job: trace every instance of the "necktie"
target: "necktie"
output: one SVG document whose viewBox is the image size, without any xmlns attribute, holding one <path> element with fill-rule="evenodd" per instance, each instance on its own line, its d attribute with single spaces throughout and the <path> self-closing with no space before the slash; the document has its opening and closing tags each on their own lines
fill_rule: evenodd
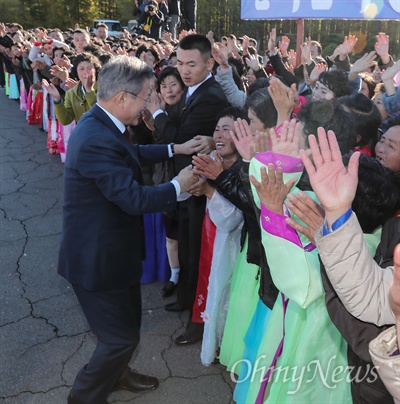
<svg viewBox="0 0 400 404">
<path fill-rule="evenodd" d="M 185 100 L 185 104 L 186 106 L 190 97 L 190 95 L 189 91 L 187 91 Z"/>
<path fill-rule="evenodd" d="M 127 140 L 131 143 L 131 138 L 129 130 L 126 128 L 123 134 Z"/>
</svg>

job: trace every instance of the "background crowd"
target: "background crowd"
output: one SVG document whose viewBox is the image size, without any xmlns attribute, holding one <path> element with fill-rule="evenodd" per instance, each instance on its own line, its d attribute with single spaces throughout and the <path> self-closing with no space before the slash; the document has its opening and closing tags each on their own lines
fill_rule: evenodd
<svg viewBox="0 0 400 404">
<path fill-rule="evenodd" d="M 9 98 L 18 100 L 29 124 L 37 125 L 46 132 L 48 153 L 59 154 L 65 162 L 69 137 L 79 120 L 96 104 L 98 74 L 104 65 L 120 54 L 141 60 L 154 71 L 154 88 L 139 116 L 137 125 L 129 127 L 129 142 L 137 144 L 185 144 L 190 150 L 189 155 L 175 155 L 171 160 L 148 167 L 143 180 L 148 185 L 170 182 L 189 163 L 199 180 L 182 196 L 175 212 L 144 214 L 147 259 L 143 261 L 142 282 L 165 281 L 161 294 L 164 298 L 176 292 L 177 301 L 164 307 L 170 311 L 191 310 L 185 333 L 175 340 L 178 346 L 202 341 L 201 360 L 207 367 L 217 360 L 238 376 L 234 397 L 236 403 L 287 402 L 392 402 L 400 399 L 399 356 L 394 325 L 399 319 L 400 296 L 399 285 L 389 288 L 393 280 L 400 277 L 400 251 L 394 256 L 394 247 L 400 240 L 400 62 L 391 58 L 388 35 L 377 32 L 375 50 L 360 56 L 353 64 L 349 60 L 359 38 L 348 34 L 329 57 L 322 58 L 322 44 L 307 37 L 301 48 L 300 63 L 288 37 L 269 31 L 267 57 L 262 56 L 255 39 L 228 34 L 217 41 L 210 31 L 206 37 L 191 31 L 165 31 L 161 2 L 153 0 L 138 6 L 140 30 L 135 36 L 125 32 L 118 38 L 109 38 L 107 25 L 99 24 L 95 34 L 78 27 L 72 30 L 37 28 L 25 31 L 19 23 L 0 24 L 1 83 Z M 287 376 L 276 370 L 300 368 L 312 377 L 312 363 L 317 360 L 333 387 L 316 378 L 311 383 Z M 337 377 L 338 369 L 351 369 L 342 377 Z M 371 361 L 379 363 L 378 376 Z M 385 374 L 386 364 L 393 369 Z"/>
</svg>

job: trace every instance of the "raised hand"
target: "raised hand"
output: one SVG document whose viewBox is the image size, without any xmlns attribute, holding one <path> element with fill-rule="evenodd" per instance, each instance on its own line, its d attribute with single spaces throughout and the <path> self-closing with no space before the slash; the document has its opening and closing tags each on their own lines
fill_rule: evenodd
<svg viewBox="0 0 400 404">
<path fill-rule="evenodd" d="M 375 51 L 372 51 L 366 54 L 365 54 L 352 65 L 349 74 L 349 80 L 351 80 L 356 79 L 359 73 L 364 71 L 372 66 L 374 61 L 376 57 L 376 55 Z"/>
<path fill-rule="evenodd" d="M 244 35 L 242 40 L 242 49 L 245 55 L 246 54 L 248 53 L 248 50 L 250 39 L 247 35 Z"/>
<path fill-rule="evenodd" d="M 0 23 L 0 36 L 5 36 L 6 34 L 6 30 L 5 25 L 4 23 Z"/>
<path fill-rule="evenodd" d="M 284 84 L 278 79 L 273 76 L 270 80 L 270 85 L 268 88 L 268 92 L 270 95 L 276 109 L 278 113 L 277 126 L 278 126 L 286 120 L 288 120 L 295 106 L 295 91 Z"/>
<path fill-rule="evenodd" d="M 162 98 L 156 91 L 152 91 L 150 98 L 150 102 L 147 106 L 148 109 L 151 113 L 152 114 L 158 110 L 161 109 L 163 109 L 161 104 L 162 104 L 161 98 Z"/>
<path fill-rule="evenodd" d="M 274 54 L 275 53 L 276 39 L 276 28 L 272 28 L 272 29 L 269 36 L 268 43 L 268 48 L 270 55 Z"/>
<path fill-rule="evenodd" d="M 45 90 L 53 97 L 54 101 L 59 101 L 61 98 L 60 94 L 58 90 L 54 85 L 54 84 L 48 82 L 47 80 L 43 79 L 42 80 L 42 88 Z"/>
<path fill-rule="evenodd" d="M 164 46 L 163 49 L 166 60 L 167 59 L 169 58 L 174 49 L 170 46 L 166 45 L 168 46 Z"/>
<path fill-rule="evenodd" d="M 204 176 L 209 179 L 215 180 L 224 169 L 223 166 L 223 162 L 222 158 L 218 154 L 214 152 L 214 156 L 215 160 L 213 160 L 210 156 L 203 154 L 198 154 L 197 156 L 193 156 L 192 161 L 193 166 L 194 164 L 194 172 L 196 175 L 200 175 Z"/>
<path fill-rule="evenodd" d="M 168 42 L 169 43 L 171 43 L 172 39 L 172 33 L 168 32 L 164 32 L 162 35 L 162 38 Z"/>
<path fill-rule="evenodd" d="M 309 64 L 312 62 L 311 55 L 311 37 L 307 37 L 305 42 L 302 46 L 301 51 L 302 49 L 302 53 L 301 58 L 303 63 L 305 63 Z"/>
<path fill-rule="evenodd" d="M 215 41 L 214 40 L 214 35 L 213 31 L 210 30 L 206 35 L 207 38 L 210 42 L 213 47 Z"/>
<path fill-rule="evenodd" d="M 187 36 L 188 34 L 189 36 L 189 32 L 187 30 L 183 30 L 179 33 L 178 38 L 180 40 Z"/>
<path fill-rule="evenodd" d="M 315 65 L 310 75 L 310 82 L 315 84 L 318 80 L 319 77 L 322 72 L 326 71 L 326 67 L 325 64 L 321 63 L 322 64 L 315 64 Z"/>
<path fill-rule="evenodd" d="M 66 80 L 69 76 L 68 70 L 65 68 L 61 67 L 57 65 L 53 65 L 50 69 L 50 73 L 61 80 L 61 81 L 65 82 Z"/>
<path fill-rule="evenodd" d="M 350 208 L 356 192 L 358 181 L 358 170 L 359 152 L 352 153 L 347 169 L 343 164 L 339 146 L 333 131 L 328 131 L 328 136 L 321 126 L 318 130 L 318 144 L 314 135 L 310 135 L 308 139 L 311 149 L 313 159 L 312 163 L 305 150 L 300 150 L 300 155 L 309 176 L 311 185 L 322 205 L 325 210 L 327 222 L 329 226 Z"/>
<path fill-rule="evenodd" d="M 292 49 L 288 52 L 287 60 L 287 64 L 288 62 L 289 66 L 296 66 L 297 60 L 297 52 Z"/>
<path fill-rule="evenodd" d="M 396 92 L 396 88 L 394 78 L 396 75 L 400 70 L 400 58 L 399 60 L 381 74 L 381 78 L 385 86 L 386 92 L 388 96 L 393 96 Z"/>
<path fill-rule="evenodd" d="M 235 36 L 233 39 L 232 39 L 228 37 L 228 46 L 229 52 L 233 54 L 234 55 L 238 55 L 239 49 L 238 45 L 237 44 L 237 40 Z"/>
<path fill-rule="evenodd" d="M 348 35 L 350 36 L 345 36 L 344 40 L 341 46 L 340 47 L 339 56 L 340 54 L 340 60 L 345 60 L 348 54 L 352 52 L 354 47 L 358 41 L 358 37 L 357 39 L 355 35 Z"/>
<path fill-rule="evenodd" d="M 384 64 L 386 64 L 390 62 L 389 49 L 389 36 L 384 33 L 380 32 L 376 37 L 375 50 L 377 54 L 381 59 Z"/>
<path fill-rule="evenodd" d="M 250 161 L 253 156 L 251 154 L 251 150 L 250 146 L 253 139 L 249 124 L 244 120 L 238 118 L 234 123 L 235 132 L 231 131 L 230 132 L 231 137 L 234 143 L 237 150 L 241 156 L 245 160 Z"/>
<path fill-rule="evenodd" d="M 279 139 L 273 127 L 270 131 L 270 136 L 272 148 L 272 152 L 288 156 L 295 157 L 300 157 L 299 150 L 300 140 L 302 136 L 302 130 L 303 124 L 299 122 L 296 123 L 295 118 L 290 121 L 285 121 L 282 126 L 282 127 Z"/>
<path fill-rule="evenodd" d="M 245 61 L 248 67 L 252 69 L 255 72 L 259 70 L 260 68 L 260 67 L 257 55 L 254 55 L 248 54 L 246 58 L 245 57 Z"/>
<path fill-rule="evenodd" d="M 283 173 L 281 168 L 278 168 L 275 172 L 274 166 L 271 162 L 268 166 L 268 174 L 265 166 L 260 168 L 261 182 L 260 182 L 252 175 L 250 176 L 250 180 L 256 190 L 262 204 L 271 211 L 279 214 L 283 214 L 283 204 L 288 194 L 296 182 L 296 178 L 292 178 L 285 184 L 283 181 Z"/>
<path fill-rule="evenodd" d="M 281 42 L 280 40 L 278 43 L 278 47 L 281 52 L 283 57 L 287 57 L 288 55 L 288 50 L 290 43 L 290 39 L 286 36 L 282 36 Z"/>
<path fill-rule="evenodd" d="M 158 51 L 160 58 L 160 60 L 166 59 L 167 57 L 167 56 L 165 52 L 165 47 L 162 46 L 158 43 L 155 45 Z"/>
<path fill-rule="evenodd" d="M 85 75 L 82 80 L 82 84 L 84 87 L 86 92 L 90 92 L 94 90 L 94 86 L 96 81 L 96 73 L 94 68 L 93 68 L 90 73 L 85 74 Z"/>
<path fill-rule="evenodd" d="M 116 51 L 114 52 L 118 55 L 127 55 L 127 52 L 125 48 L 123 47 L 117 47 Z M 152 67 L 152 64 L 149 66 Z M 147 64 L 147 61 L 146 62 Z"/>
<path fill-rule="evenodd" d="M 396 74 L 400 71 L 400 58 L 398 61 L 394 63 L 391 67 L 387 68 L 382 74 L 381 77 L 382 81 L 393 79 Z"/>
<path fill-rule="evenodd" d="M 227 68 L 229 64 L 228 63 L 228 50 L 226 46 L 220 42 L 215 42 L 212 48 L 212 55 L 216 62 L 223 68 Z"/>
<path fill-rule="evenodd" d="M 154 131 L 155 129 L 153 116 L 149 110 L 145 108 L 142 112 L 141 114 L 142 118 L 143 121 L 149 130 Z"/>
<path fill-rule="evenodd" d="M 285 204 L 298 218 L 304 222 L 306 226 L 302 225 L 291 218 L 286 218 L 286 223 L 300 233 L 304 235 L 309 239 L 311 243 L 315 245 L 315 233 L 319 226 L 323 223 L 324 217 L 324 210 L 321 205 L 316 202 L 309 196 L 300 190 L 296 195 L 288 194 L 289 201 L 286 201 Z"/>
</svg>

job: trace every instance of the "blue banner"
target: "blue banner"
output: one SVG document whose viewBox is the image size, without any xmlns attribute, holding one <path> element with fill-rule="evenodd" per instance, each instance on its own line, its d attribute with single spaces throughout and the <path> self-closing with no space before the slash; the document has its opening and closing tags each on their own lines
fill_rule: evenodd
<svg viewBox="0 0 400 404">
<path fill-rule="evenodd" d="M 269 19 L 297 19 L 301 18 L 310 19 L 391 19 L 400 19 L 400 0 L 241 0 L 241 19 L 256 19 L 260 20 Z"/>
</svg>

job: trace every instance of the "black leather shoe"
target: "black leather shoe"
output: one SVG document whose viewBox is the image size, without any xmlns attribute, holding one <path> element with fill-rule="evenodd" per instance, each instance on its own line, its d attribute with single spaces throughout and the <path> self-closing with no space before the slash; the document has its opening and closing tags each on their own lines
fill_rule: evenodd
<svg viewBox="0 0 400 404">
<path fill-rule="evenodd" d="M 177 286 L 174 282 L 170 281 L 168 281 L 163 287 L 161 291 L 161 296 L 164 298 L 171 296 L 174 292 Z"/>
<path fill-rule="evenodd" d="M 186 307 L 177 302 L 176 302 L 165 305 L 165 309 L 166 311 L 175 312 L 180 312 L 186 310 Z"/>
<path fill-rule="evenodd" d="M 148 390 L 152 390 L 158 388 L 159 382 L 157 378 L 141 374 L 139 374 L 135 369 L 130 369 L 131 373 L 126 377 L 118 382 L 113 390 L 127 390 L 133 392 L 139 392 Z"/>
<path fill-rule="evenodd" d="M 85 402 L 80 400 L 73 396 L 72 391 L 71 391 L 68 396 L 67 400 L 67 404 L 85 404 Z M 109 402 L 105 400 L 105 401 L 102 402 L 102 404 L 109 404 Z"/>
<path fill-rule="evenodd" d="M 190 333 L 184 332 L 182 335 L 178 336 L 175 340 L 175 344 L 179 346 L 188 345 L 194 344 L 202 340 L 202 333 L 197 333 L 199 332 L 194 333 Z"/>
</svg>

